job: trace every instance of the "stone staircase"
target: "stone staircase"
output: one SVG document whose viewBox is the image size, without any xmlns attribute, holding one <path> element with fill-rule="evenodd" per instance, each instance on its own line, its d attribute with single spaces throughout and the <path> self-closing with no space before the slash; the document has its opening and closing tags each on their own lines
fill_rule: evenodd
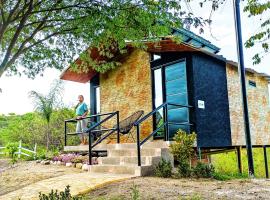
<svg viewBox="0 0 270 200">
<path fill-rule="evenodd" d="M 144 144 L 141 148 L 141 166 L 138 166 L 137 150 L 137 146 L 135 143 L 113 144 L 100 144 L 95 147 L 94 150 L 107 150 L 107 157 L 98 157 L 98 165 L 92 165 L 89 170 L 90 172 L 99 173 L 127 174 L 130 174 L 136 176 L 143 176 L 150 175 L 154 173 L 154 167 L 158 164 L 162 157 L 166 159 L 166 160 L 170 160 L 173 165 L 173 159 L 169 151 L 169 146 L 167 142 L 163 141 L 151 141 L 153 142 L 148 142 Z M 63 151 L 70 152 L 77 152 L 88 151 L 88 145 L 84 146 L 65 146 Z"/>
</svg>

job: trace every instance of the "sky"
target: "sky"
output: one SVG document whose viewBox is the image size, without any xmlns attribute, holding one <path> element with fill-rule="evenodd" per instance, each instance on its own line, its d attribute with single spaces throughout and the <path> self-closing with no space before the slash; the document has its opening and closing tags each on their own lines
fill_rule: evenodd
<svg viewBox="0 0 270 200">
<path fill-rule="evenodd" d="M 34 108 L 31 100 L 28 96 L 29 92 L 32 90 L 45 94 L 49 92 L 50 86 L 54 79 L 59 79 L 61 72 L 54 69 L 47 69 L 45 72 L 43 77 L 37 76 L 33 81 L 24 76 L 20 77 L 16 76 L 8 77 L 4 75 L 0 79 L 0 88 L 2 89 L 2 93 L 0 93 L 0 115 L 10 113 L 23 114 L 27 112 L 32 112 Z M 227 59 L 237 61 L 237 54 L 234 25 L 234 20 L 232 0 L 227 0 L 226 2 L 218 11 L 214 12 L 212 18 L 213 22 L 211 28 L 207 27 L 204 28 L 205 32 L 201 36 L 210 41 L 215 45 L 221 48 L 220 54 L 227 58 Z M 85 96 L 85 101 L 89 106 L 90 98 L 89 83 L 84 84 L 68 81 L 64 81 L 64 91 L 63 102 L 65 106 L 74 106 L 77 102 L 77 96 L 81 94 Z M 253 66 L 252 63 L 252 57 L 254 53 L 261 50 L 257 48 L 244 49 L 245 63 L 245 67 L 252 68 L 258 71 L 270 74 L 270 55 L 268 54 L 259 65 Z M 260 18 L 248 18 L 246 14 L 242 13 L 242 27 L 243 41 L 244 41 L 259 29 Z M 204 18 L 208 18 L 210 9 L 207 5 L 201 9 L 198 5 L 198 1 L 194 0 L 189 9 L 194 12 L 196 16 L 200 16 Z M 195 29 L 191 29 L 196 33 L 199 31 Z"/>
</svg>

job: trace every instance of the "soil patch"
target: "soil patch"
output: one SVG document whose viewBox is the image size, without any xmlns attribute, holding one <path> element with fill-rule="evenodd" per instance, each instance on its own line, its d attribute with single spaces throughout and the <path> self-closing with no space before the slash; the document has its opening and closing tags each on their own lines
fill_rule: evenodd
<svg viewBox="0 0 270 200">
<path fill-rule="evenodd" d="M 63 175 L 68 174 L 76 173 L 80 173 L 83 171 L 75 168 L 71 168 L 63 166 L 51 165 L 46 165 L 36 164 L 36 162 L 32 161 L 28 161 L 26 162 L 22 162 L 18 163 L 11 167 L 5 169 L 4 171 L 0 172 L 0 196 L 16 190 L 33 183 L 46 179 Z M 1 169 L 2 167 L 3 166 L 8 167 L 3 160 L 0 160 L 1 162 Z"/>
<path fill-rule="evenodd" d="M 270 180 L 262 179 L 250 179 L 226 181 L 219 181 L 207 179 L 168 179 L 152 177 L 142 177 L 111 184 L 91 192 L 85 196 L 85 199 L 89 199 L 93 200 L 100 199 L 108 200 L 117 199 L 131 199 L 131 192 L 135 185 L 137 186 L 141 200 L 165 200 L 194 199 L 198 200 L 203 199 L 223 199 L 221 200 L 230 199 L 243 199 L 247 200 L 262 199 L 270 199 Z"/>
</svg>

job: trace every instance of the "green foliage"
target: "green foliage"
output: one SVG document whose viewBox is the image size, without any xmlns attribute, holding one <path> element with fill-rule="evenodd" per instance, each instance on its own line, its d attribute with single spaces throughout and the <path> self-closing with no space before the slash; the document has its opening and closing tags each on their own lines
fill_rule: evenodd
<svg viewBox="0 0 270 200">
<path fill-rule="evenodd" d="M 177 169 L 178 169 L 178 173 L 177 176 L 184 178 L 190 177 L 192 176 L 192 172 L 193 172 L 191 167 L 189 163 L 187 161 L 184 161 L 180 162 Z"/>
<path fill-rule="evenodd" d="M 247 2 L 244 8 L 244 12 L 248 13 L 249 17 L 253 17 L 260 16 L 260 28 L 256 30 L 256 32 L 246 41 L 245 46 L 247 48 L 251 48 L 255 46 L 257 44 L 261 45 L 261 47 L 263 51 L 261 52 L 256 53 L 253 57 L 253 64 L 259 64 L 264 56 L 264 55 L 269 53 L 270 37 L 270 21 L 269 16 L 270 6 L 270 2 L 268 1 L 250 0 L 252 1 L 247 1 Z"/>
<path fill-rule="evenodd" d="M 248 176 L 248 162 L 246 149 L 242 149 L 241 153 L 242 157 L 243 175 L 239 174 L 238 169 L 237 160 L 237 156 L 236 152 L 230 152 L 219 154 L 212 155 L 211 158 L 212 163 L 215 167 L 216 173 L 222 174 L 233 178 L 247 178 Z M 264 162 L 263 149 L 261 148 L 253 148 L 253 156 L 254 162 L 255 176 L 258 178 L 264 178 L 265 176 L 265 169 Z M 267 154 L 270 155 L 270 148 L 267 148 Z"/>
<path fill-rule="evenodd" d="M 56 191 L 52 190 L 51 191 L 48 195 L 46 194 L 42 194 L 40 191 L 39 195 L 39 199 L 42 200 L 80 200 L 83 198 L 79 197 L 72 197 L 70 193 L 70 186 L 68 185 L 63 192 L 58 193 L 57 189 Z"/>
<path fill-rule="evenodd" d="M 172 166 L 171 162 L 166 160 L 163 157 L 160 162 L 159 162 L 157 166 L 155 166 L 155 175 L 159 177 L 168 178 L 172 176 Z"/>
<path fill-rule="evenodd" d="M 15 0 L 1 2 L 0 17 L 0 40 L 1 46 L 0 57 L 3 57 L 0 63 L 0 77 L 7 68 L 10 73 L 20 74 L 23 73 L 33 78 L 38 74 L 43 72 L 46 67 L 59 69 L 63 69 L 66 63 L 71 63 L 76 55 L 80 54 L 83 61 L 81 68 L 76 70 L 85 71 L 89 70 L 89 64 L 94 67 L 97 71 L 103 72 L 116 67 L 118 63 L 111 56 L 126 53 L 126 41 L 130 41 L 131 45 L 141 48 L 145 48 L 143 41 L 146 37 L 153 41 L 158 41 L 163 35 L 168 35 L 171 27 L 179 28 L 184 23 L 201 27 L 206 21 L 182 10 L 181 1 L 171 0 L 161 0 L 157 1 L 141 0 L 132 1 L 128 0 L 113 0 L 91 1 L 87 0 L 73 1 L 66 0 L 56 1 L 45 0 L 43 1 L 23 1 Z M 93 60 L 89 59 L 89 52 L 84 50 L 90 45 L 98 49 L 101 55 L 105 58 L 104 61 Z"/>
<path fill-rule="evenodd" d="M 209 178 L 213 177 L 214 173 L 215 173 L 215 169 L 213 165 L 211 164 L 207 164 L 200 162 L 199 161 L 193 169 L 193 175 L 198 178 Z"/>
<path fill-rule="evenodd" d="M 46 151 L 45 149 L 47 142 L 46 138 L 47 130 L 47 123 L 45 119 L 41 117 L 40 113 L 34 112 L 32 113 L 28 113 L 23 115 L 19 115 L 10 117 L 11 116 L 6 116 L 7 121 L 7 125 L 3 128 L 0 129 L 0 136 L 1 146 L 6 146 L 10 142 L 17 142 L 21 139 L 23 143 L 23 146 L 32 149 L 37 142 L 37 147 L 38 155 L 42 154 L 46 155 Z M 50 123 L 50 143 L 49 150 L 57 152 L 63 148 L 64 142 L 64 132 L 63 134 L 64 126 L 64 120 L 74 117 L 74 112 L 72 109 L 64 108 L 63 109 L 53 110 Z M 76 137 L 69 137 L 68 140 L 69 144 L 76 144 L 77 140 L 80 140 Z M 75 125 L 69 129 L 75 129 Z"/>
<path fill-rule="evenodd" d="M 16 152 L 18 151 L 18 143 L 8 143 L 5 150 L 6 150 L 7 153 L 11 159 L 12 164 L 15 164 L 17 161 L 17 156 Z"/>
<path fill-rule="evenodd" d="M 197 194 L 193 194 L 193 195 L 185 197 L 180 196 L 179 199 L 180 200 L 202 200 L 202 197 L 201 196 Z"/>
<path fill-rule="evenodd" d="M 195 153 L 193 149 L 194 145 L 194 143 L 196 140 L 196 133 L 188 134 L 184 131 L 180 129 L 180 131 L 179 129 L 174 137 L 175 144 L 174 142 L 170 147 L 170 149 L 175 158 L 179 163 L 182 162 L 189 162 L 189 161 L 194 154 Z"/>
<path fill-rule="evenodd" d="M 138 186 L 134 184 L 133 185 L 131 188 L 131 199 L 134 200 L 140 200 L 140 196 L 138 188 Z"/>
</svg>

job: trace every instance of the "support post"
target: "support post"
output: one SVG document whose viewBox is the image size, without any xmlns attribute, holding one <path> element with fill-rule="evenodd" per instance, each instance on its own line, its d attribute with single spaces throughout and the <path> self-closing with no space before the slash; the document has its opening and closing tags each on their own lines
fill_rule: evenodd
<svg viewBox="0 0 270 200">
<path fill-rule="evenodd" d="M 18 154 L 18 158 L 20 159 L 21 158 L 22 146 L 22 141 L 20 139 L 19 143 Z"/>
<path fill-rule="evenodd" d="M 140 146 L 140 129 L 139 125 L 136 126 L 137 130 L 137 150 L 138 162 L 138 166 L 141 166 L 141 153 L 140 149 L 141 151 Z"/>
<path fill-rule="evenodd" d="M 65 120 L 64 133 L 65 131 L 64 142 L 65 147 L 67 144 L 67 129 L 66 125 L 67 127 L 67 122 Z"/>
<path fill-rule="evenodd" d="M 263 146 L 264 156 L 265 170 L 266 178 L 269 178 L 268 164 L 267 153 L 267 149 L 265 145 Z"/>
<path fill-rule="evenodd" d="M 164 112 L 164 123 L 166 123 L 165 126 L 165 132 L 164 139 L 165 141 L 169 141 L 169 131 L 168 116 L 168 104 L 165 104 L 164 108 L 163 106 Z"/>
<path fill-rule="evenodd" d="M 198 152 L 198 156 L 201 163 L 202 157 L 201 152 L 201 148 L 199 147 L 197 148 Z"/>
<path fill-rule="evenodd" d="M 247 155 L 248 159 L 249 175 L 250 177 L 254 177 L 254 167 L 252 151 L 252 147 L 250 131 L 249 119 L 248 108 L 247 94 L 246 87 L 245 71 L 244 60 L 243 48 L 242 35 L 241 26 L 240 5 L 240 0 L 234 0 L 234 7 L 235 27 L 237 43 L 238 61 L 238 69 L 240 77 L 242 95 L 243 111 L 244 119 L 245 135 L 246 139 Z"/>
<path fill-rule="evenodd" d="M 119 120 L 119 111 L 117 111 L 117 142 L 119 145 L 120 141 L 120 133 Z"/>
<path fill-rule="evenodd" d="M 242 160 L 241 149 L 242 149 L 241 146 L 240 147 L 236 147 L 237 153 L 236 151 L 237 155 L 238 169 L 239 173 L 242 174 L 243 172 Z"/>
<path fill-rule="evenodd" d="M 91 131 L 89 131 L 89 143 L 88 141 L 89 147 L 89 165 L 92 165 L 92 144 L 91 135 Z"/>
<path fill-rule="evenodd" d="M 34 150 L 34 159 L 36 159 L 37 147 L 37 143 L 35 143 Z"/>
</svg>

